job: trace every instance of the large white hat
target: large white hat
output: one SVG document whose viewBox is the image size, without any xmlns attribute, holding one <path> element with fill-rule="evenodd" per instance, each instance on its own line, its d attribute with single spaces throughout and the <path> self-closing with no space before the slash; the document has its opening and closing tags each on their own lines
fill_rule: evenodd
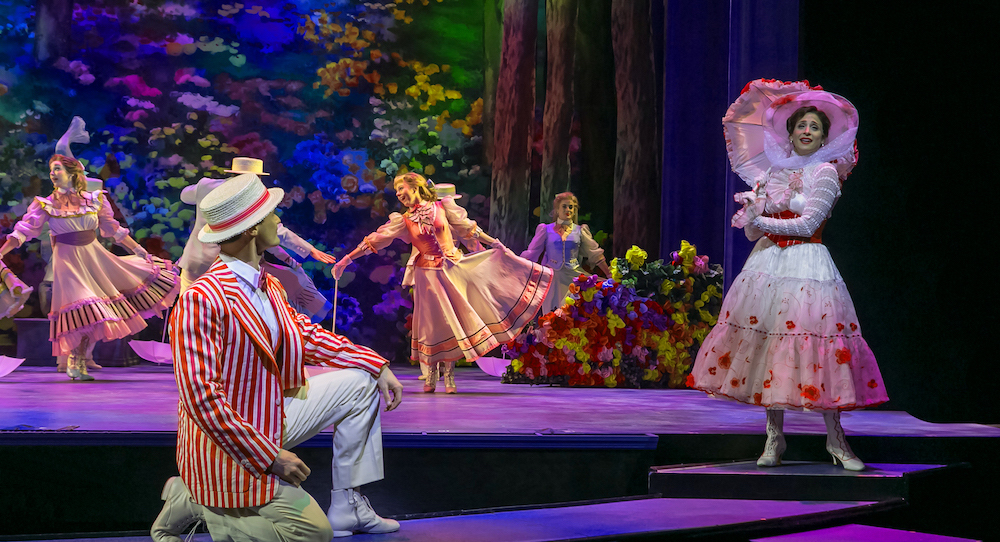
<svg viewBox="0 0 1000 542">
<path fill-rule="evenodd" d="M 231 169 L 225 170 L 225 172 L 238 174 L 251 173 L 258 175 L 269 175 L 269 173 L 263 171 L 263 161 L 259 159 L 247 157 L 237 157 L 232 160 Z"/>
<path fill-rule="evenodd" d="M 231 178 L 210 192 L 198 205 L 207 223 L 198 235 L 199 240 L 206 243 L 216 243 L 233 237 L 258 224 L 271 213 L 284 196 L 284 191 L 280 188 L 266 188 L 256 174 L 248 173 Z"/>
</svg>

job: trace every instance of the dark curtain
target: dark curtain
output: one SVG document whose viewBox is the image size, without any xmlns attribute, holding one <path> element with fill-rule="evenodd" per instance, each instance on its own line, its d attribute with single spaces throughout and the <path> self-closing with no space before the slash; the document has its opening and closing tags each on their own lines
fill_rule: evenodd
<svg viewBox="0 0 1000 542">
<path fill-rule="evenodd" d="M 747 82 L 757 78 L 798 79 L 798 0 L 707 0 L 699 3 L 666 1 L 666 5 L 666 26 L 664 42 L 663 172 L 661 252 L 665 257 L 678 248 L 682 239 L 696 245 L 700 253 L 708 255 L 711 262 L 723 264 L 726 271 L 726 287 L 741 268 L 752 246 L 741 231 L 729 227 L 729 219 L 735 211 L 732 194 L 745 189 L 743 181 L 730 171 L 720 122 L 726 110 Z"/>
</svg>

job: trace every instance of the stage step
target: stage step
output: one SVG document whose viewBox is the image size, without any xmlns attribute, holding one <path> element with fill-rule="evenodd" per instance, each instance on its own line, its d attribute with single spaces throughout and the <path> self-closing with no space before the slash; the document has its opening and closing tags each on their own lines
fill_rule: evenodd
<svg viewBox="0 0 1000 542">
<path fill-rule="evenodd" d="M 751 539 L 751 542 L 972 542 L 973 539 L 946 536 L 863 525 L 852 524 L 835 527 L 764 538 Z"/>
<path fill-rule="evenodd" d="M 739 462 L 651 467 L 649 477 L 649 493 L 672 498 L 786 499 L 791 500 L 878 501 L 909 498 L 914 478 L 942 477 L 952 470 L 966 468 L 967 464 L 949 465 L 868 463 L 866 471 L 856 472 L 848 471 L 831 463 L 789 461 L 776 468 L 760 468 L 754 460 Z"/>
</svg>

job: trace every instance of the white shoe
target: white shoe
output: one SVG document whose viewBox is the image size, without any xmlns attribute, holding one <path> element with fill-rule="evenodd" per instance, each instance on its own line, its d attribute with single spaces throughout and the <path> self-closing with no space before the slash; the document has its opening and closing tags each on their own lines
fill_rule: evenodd
<svg viewBox="0 0 1000 542">
<path fill-rule="evenodd" d="M 376 514 L 367 498 L 354 489 L 331 490 L 331 505 L 327 516 L 333 530 L 334 537 L 341 537 L 350 536 L 356 533 L 382 534 L 398 531 L 400 526 L 397 521 L 380 517 Z"/>
<path fill-rule="evenodd" d="M 781 462 L 781 457 L 786 449 L 786 444 L 783 432 L 783 417 L 784 411 L 779 409 L 769 409 L 766 411 L 767 421 L 766 429 L 767 439 L 764 451 L 756 463 L 758 467 L 773 467 L 780 466 Z"/>
<path fill-rule="evenodd" d="M 865 470 L 866 466 L 853 452 L 848 443 L 840 421 L 841 415 L 840 411 L 824 412 L 823 414 L 827 429 L 827 440 L 826 449 L 832 456 L 834 465 L 841 464 L 845 470 L 854 471 L 861 471 Z"/>
<path fill-rule="evenodd" d="M 152 525 L 150 532 L 152 539 L 157 542 L 180 542 L 183 534 L 190 527 L 203 519 L 203 507 L 192 500 L 189 490 L 178 475 L 167 479 L 161 494 L 161 499 L 165 501 L 164 506 Z"/>
</svg>

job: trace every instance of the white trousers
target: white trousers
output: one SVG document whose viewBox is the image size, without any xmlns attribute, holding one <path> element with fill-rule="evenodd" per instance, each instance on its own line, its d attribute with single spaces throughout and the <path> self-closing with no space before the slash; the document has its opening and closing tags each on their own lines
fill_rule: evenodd
<svg viewBox="0 0 1000 542">
<path fill-rule="evenodd" d="M 327 427 L 334 426 L 332 471 L 333 489 L 354 488 L 383 478 L 382 442 L 379 394 L 375 379 L 367 372 L 357 369 L 342 369 L 321 374 L 310 378 L 307 399 L 285 398 L 285 426 L 282 449 L 290 449 L 314 436 Z M 231 509 L 203 507 L 205 520 L 213 541 L 258 541 L 263 542 L 316 541 L 329 542 L 332 538 L 332 530 L 325 513 L 307 491 L 282 482 L 274 498 L 262 507 Z"/>
</svg>

